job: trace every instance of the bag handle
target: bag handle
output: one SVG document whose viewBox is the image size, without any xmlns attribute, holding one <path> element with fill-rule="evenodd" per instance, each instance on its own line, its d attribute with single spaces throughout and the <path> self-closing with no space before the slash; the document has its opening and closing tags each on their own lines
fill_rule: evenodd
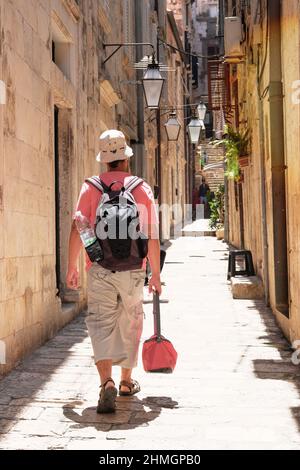
<svg viewBox="0 0 300 470">
<path fill-rule="evenodd" d="M 157 337 L 157 341 L 159 342 L 162 340 L 161 335 L 161 328 L 160 309 L 160 304 L 159 295 L 156 289 L 153 293 L 153 306 L 154 326 L 154 333 Z"/>
</svg>

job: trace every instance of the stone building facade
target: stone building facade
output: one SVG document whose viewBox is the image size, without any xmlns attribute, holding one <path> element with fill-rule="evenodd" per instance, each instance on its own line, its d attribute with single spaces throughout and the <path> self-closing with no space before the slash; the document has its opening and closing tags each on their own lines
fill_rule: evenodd
<svg viewBox="0 0 300 470">
<path fill-rule="evenodd" d="M 236 14 L 242 18 L 243 56 L 241 63 L 230 65 L 230 77 L 232 96 L 232 124 L 241 130 L 249 129 L 251 133 L 251 143 L 248 157 L 241 162 L 241 179 L 238 183 L 230 182 L 229 217 L 229 241 L 235 246 L 251 250 L 257 274 L 263 279 L 266 303 L 270 304 L 285 335 L 292 342 L 300 338 L 299 247 L 299 169 L 298 158 L 300 142 L 299 137 L 299 71 L 300 3 L 296 0 L 285 2 L 275 0 L 271 2 L 225 2 L 225 16 L 231 16 Z"/>
<path fill-rule="evenodd" d="M 159 202 L 165 207 L 165 211 L 161 215 L 161 240 L 167 240 L 173 236 L 176 227 L 182 225 L 184 217 L 189 216 L 186 212 L 186 205 L 189 201 L 189 181 L 192 169 L 189 165 L 190 150 L 188 146 L 186 132 L 186 121 L 183 107 L 191 97 L 190 62 L 189 57 L 166 45 L 173 45 L 180 50 L 189 50 L 189 44 L 183 27 L 184 23 L 191 27 L 191 5 L 189 1 L 180 1 L 169 0 L 157 2 L 157 8 L 152 18 L 152 26 L 143 27 L 143 42 L 152 41 L 157 42 L 157 55 L 160 63 L 165 65 L 168 71 L 161 73 L 166 80 L 164 85 L 159 116 L 153 111 L 146 111 L 144 132 L 145 144 L 145 158 L 144 175 L 153 187 L 159 187 Z M 165 125 L 168 119 L 168 112 L 174 107 L 182 107 L 176 111 L 181 125 L 181 131 L 177 142 L 168 142 Z M 180 208 L 177 212 L 167 209 L 175 205 Z M 147 2 L 144 2 L 142 18 L 147 10 Z M 158 36 L 161 40 L 157 41 Z"/>
<path fill-rule="evenodd" d="M 173 106 L 178 108 L 176 111 L 177 118 L 181 126 L 179 137 L 176 142 L 168 141 L 165 129 L 162 130 L 162 147 L 163 155 L 162 176 L 164 183 L 164 190 L 165 194 L 164 203 L 172 209 L 169 213 L 169 227 L 164 227 L 165 231 L 169 238 L 173 235 L 177 228 L 181 228 L 183 219 L 186 215 L 185 210 L 186 197 L 185 190 L 186 166 L 185 151 L 185 138 L 186 124 L 184 120 L 184 110 L 183 106 L 185 102 L 184 87 L 188 83 L 187 66 L 189 62 L 186 56 L 175 50 L 167 48 L 165 52 L 168 66 L 170 70 L 168 75 L 166 103 L 170 111 Z M 168 10 L 167 15 L 166 37 L 168 43 L 180 50 L 184 49 L 179 33 L 173 12 Z M 162 110 L 161 126 L 164 127 L 169 117 L 169 112 Z"/>
<path fill-rule="evenodd" d="M 136 121 L 136 97 L 127 86 L 120 88 L 120 79 L 132 77 L 133 73 L 129 67 L 129 57 L 126 49 L 103 70 L 101 61 L 105 54 L 101 46 L 105 40 L 123 40 L 125 24 L 113 32 L 113 18 L 125 18 L 120 2 L 114 2 L 115 12 L 108 8 L 108 2 L 63 0 L 25 1 L 1 1 L 0 27 L 1 31 L 0 59 L 1 63 L 1 78 L 6 86 L 6 104 L 1 107 L 0 141 L 1 145 L 1 236 L 0 271 L 1 284 L 0 301 L 0 337 L 6 348 L 6 364 L 1 367 L 3 371 L 8 370 L 23 355 L 43 342 L 81 310 L 85 300 L 83 288 L 75 294 L 65 289 L 65 278 L 67 267 L 67 247 L 72 213 L 83 179 L 87 176 L 98 172 L 95 156 L 97 152 L 97 136 L 106 128 L 118 126 L 125 128 L 128 139 L 135 137 Z M 82 274 L 82 286 L 86 279 Z"/>
<path fill-rule="evenodd" d="M 155 122 L 146 119 L 152 114 L 145 109 L 142 88 L 138 83 L 142 74 L 133 67 L 150 51 L 145 47 L 136 48 L 123 47 L 104 65 L 104 60 L 114 48 L 103 46 L 110 43 L 151 42 L 157 47 L 157 32 L 167 27 L 166 2 L 145 0 L 143 9 L 139 0 L 125 0 L 121 2 L 102 0 L 0 0 L 0 79 L 6 95 L 5 105 L 1 92 L 0 109 L 0 357 L 0 374 L 7 372 L 26 354 L 37 347 L 78 314 L 86 305 L 84 258 L 80 259 L 81 287 L 77 292 L 66 290 L 67 250 L 71 219 L 82 182 L 88 176 L 99 173 L 99 165 L 95 159 L 98 149 L 98 135 L 107 128 L 121 128 L 135 151 L 131 169 L 155 185 L 157 172 L 157 127 Z M 185 203 L 185 180 L 182 175 L 185 167 L 185 150 L 180 145 L 173 159 L 173 172 L 179 168 L 178 199 Z M 165 198 L 169 202 L 169 191 L 176 191 L 167 186 L 168 173 L 162 176 Z M 172 216 L 165 224 L 165 238 L 169 237 Z M 165 63 L 164 51 L 161 45 L 160 61 Z"/>
<path fill-rule="evenodd" d="M 220 46 L 218 26 L 218 17 L 219 9 L 218 0 L 196 0 L 193 5 L 193 30 L 192 51 L 199 56 L 193 60 L 193 102 L 197 103 L 204 102 L 207 107 L 205 122 L 205 135 L 206 139 L 198 146 L 196 154 L 195 171 L 195 185 L 198 189 L 204 177 L 211 190 L 215 192 L 219 185 L 224 183 L 224 172 L 223 163 L 224 159 L 223 150 L 215 148 L 210 144 L 210 139 L 216 138 L 216 134 L 213 121 L 214 114 L 210 106 L 208 89 L 210 85 L 209 80 L 209 72 L 208 67 L 210 58 L 212 60 L 218 56 L 220 52 Z"/>
<path fill-rule="evenodd" d="M 183 117 L 183 125 L 186 126 L 189 122 L 192 112 L 191 108 L 189 105 L 193 103 L 192 86 L 192 56 L 188 54 L 192 53 L 192 40 L 193 18 L 192 11 L 195 0 L 167 0 L 167 9 L 172 12 L 176 23 L 180 40 L 183 46 L 183 50 L 187 53 L 185 56 L 185 65 L 183 79 L 183 102 L 184 106 Z M 194 182 L 195 166 L 195 152 L 193 146 L 191 145 L 185 127 L 184 134 L 184 142 L 186 159 L 185 174 L 185 184 L 186 192 L 185 197 L 187 204 L 192 204 L 192 194 Z M 180 50 L 182 48 L 177 45 Z"/>
<path fill-rule="evenodd" d="M 196 0 L 193 6 L 193 50 L 205 57 L 197 59 L 197 64 L 195 82 L 193 89 L 193 97 L 198 100 L 203 99 L 207 104 L 208 100 L 208 69 L 207 65 L 208 61 L 206 57 L 211 56 L 215 56 L 219 54 L 219 42 L 217 26 L 218 14 L 218 0 Z"/>
</svg>

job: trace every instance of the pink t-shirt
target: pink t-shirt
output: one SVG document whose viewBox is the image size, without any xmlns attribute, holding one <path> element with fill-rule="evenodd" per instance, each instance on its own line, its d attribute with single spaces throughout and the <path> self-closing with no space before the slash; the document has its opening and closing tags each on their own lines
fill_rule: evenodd
<svg viewBox="0 0 300 470">
<path fill-rule="evenodd" d="M 158 218 L 153 193 L 149 185 L 145 181 L 132 191 L 132 195 L 134 196 L 139 212 L 140 228 L 141 232 L 152 238 L 158 238 Z M 96 215 L 96 213 L 102 193 L 91 184 L 84 182 L 80 193 L 75 212 L 80 211 L 83 215 L 89 219 L 91 226 L 94 226 Z M 100 175 L 101 180 L 108 186 L 112 183 L 116 181 L 121 183 L 116 183 L 116 188 L 126 184 L 132 176 L 129 173 L 117 171 L 113 171 L 109 172 L 106 172 Z M 86 254 L 86 271 L 91 267 L 92 263 Z M 144 260 L 143 266 L 146 267 L 146 260 Z"/>
</svg>

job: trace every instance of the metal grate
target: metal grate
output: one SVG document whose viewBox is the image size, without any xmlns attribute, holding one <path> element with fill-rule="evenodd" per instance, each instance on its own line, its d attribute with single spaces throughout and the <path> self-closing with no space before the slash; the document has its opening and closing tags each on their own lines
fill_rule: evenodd
<svg viewBox="0 0 300 470">
<path fill-rule="evenodd" d="M 208 82 L 209 102 L 209 106 L 212 111 L 223 111 L 226 118 L 231 115 L 231 107 L 230 84 L 230 65 L 218 60 L 213 60 L 208 62 Z"/>
</svg>

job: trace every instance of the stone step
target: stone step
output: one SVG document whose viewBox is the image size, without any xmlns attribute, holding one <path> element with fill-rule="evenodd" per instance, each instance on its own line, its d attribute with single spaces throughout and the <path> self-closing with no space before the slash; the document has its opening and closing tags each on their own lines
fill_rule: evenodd
<svg viewBox="0 0 300 470">
<path fill-rule="evenodd" d="M 264 298 L 264 292 L 263 283 L 261 279 L 257 276 L 250 276 L 248 277 L 242 276 L 231 277 L 231 286 L 233 298 L 236 299 L 259 300 Z"/>
<path fill-rule="evenodd" d="M 216 236 L 216 232 L 214 230 L 206 231 L 187 231 L 183 230 L 182 232 L 182 236 L 185 237 L 214 237 Z"/>
</svg>

